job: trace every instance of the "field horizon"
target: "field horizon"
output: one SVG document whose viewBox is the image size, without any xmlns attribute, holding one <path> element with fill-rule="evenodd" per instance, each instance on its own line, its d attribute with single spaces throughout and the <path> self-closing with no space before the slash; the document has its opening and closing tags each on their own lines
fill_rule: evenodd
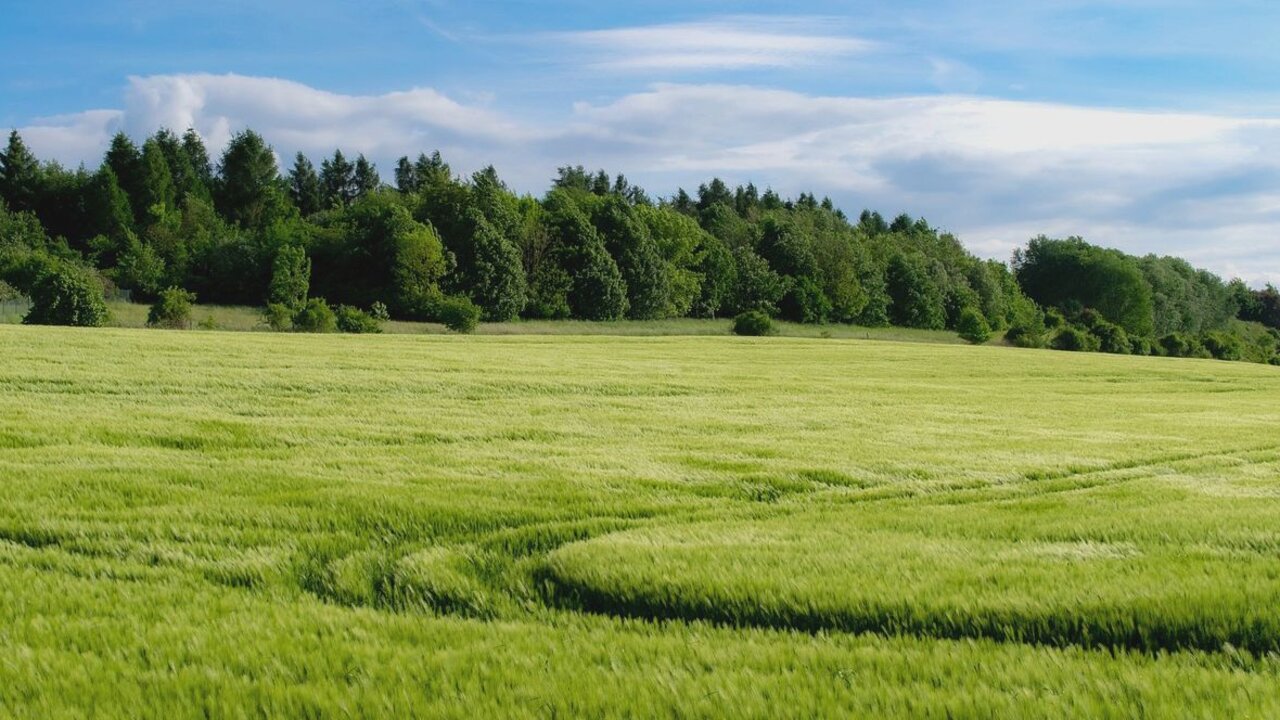
<svg viewBox="0 0 1280 720">
<path fill-rule="evenodd" d="M 201 716 L 706 716 L 835 715 L 919 716 L 1264 717 L 1280 711 L 1280 623 L 1272 611 L 1280 597 L 1279 444 L 1280 370 L 1262 365 L 888 341 L 718 337 L 315 335 L 0 326 L 0 467 L 9 480 L 0 510 L 0 656 L 0 715 L 52 717 Z"/>
</svg>

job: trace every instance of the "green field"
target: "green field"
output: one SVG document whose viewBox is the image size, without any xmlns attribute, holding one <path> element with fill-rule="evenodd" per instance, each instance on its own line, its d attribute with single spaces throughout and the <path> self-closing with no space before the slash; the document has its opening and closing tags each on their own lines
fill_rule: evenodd
<svg viewBox="0 0 1280 720">
<path fill-rule="evenodd" d="M 1250 364 L 832 338 L 379 335 L 348 336 L 1 326 L 0 354 L 0 714 L 18 717 L 707 717 L 1280 717 L 1280 368 Z"/>
</svg>

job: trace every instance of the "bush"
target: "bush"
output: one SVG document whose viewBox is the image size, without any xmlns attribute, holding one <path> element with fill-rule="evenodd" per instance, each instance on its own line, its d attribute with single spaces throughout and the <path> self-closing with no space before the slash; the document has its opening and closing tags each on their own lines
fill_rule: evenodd
<svg viewBox="0 0 1280 720">
<path fill-rule="evenodd" d="M 382 322 L 371 314 L 354 307 L 346 305 L 339 305 L 335 312 L 338 331 L 345 333 L 361 334 L 382 333 Z"/>
<path fill-rule="evenodd" d="M 1155 354 L 1157 349 L 1151 339 L 1139 336 L 1130 336 L 1129 340 L 1131 353 L 1135 355 L 1147 356 Z"/>
<path fill-rule="evenodd" d="M 32 286 L 30 294 L 31 308 L 22 321 L 26 324 L 83 326 L 102 326 L 106 321 L 108 316 L 101 283 L 87 271 L 73 266 L 60 266 L 56 265 L 41 271 Z"/>
<path fill-rule="evenodd" d="M 146 324 L 151 327 L 174 329 L 188 329 L 191 325 L 192 304 L 196 298 L 194 294 L 177 287 L 171 287 L 160 292 L 156 302 L 151 306 Z"/>
<path fill-rule="evenodd" d="M 1195 337 L 1174 331 L 1160 338 L 1159 345 L 1165 355 L 1172 357 L 1210 357 L 1208 352 Z"/>
<path fill-rule="evenodd" d="M 271 330 L 278 332 L 284 332 L 292 329 L 294 312 L 287 305 L 276 303 L 268 305 L 264 314 L 264 321 Z"/>
<path fill-rule="evenodd" d="M 1046 325 L 1046 314 L 1031 301 L 1023 297 L 1019 296 L 1014 302 L 1009 326 L 1004 336 L 1007 341 L 1016 346 L 1027 348 L 1042 348 L 1046 345 L 1048 332 Z"/>
<path fill-rule="evenodd" d="M 1044 325 L 1050 329 L 1054 329 L 1062 327 L 1067 324 L 1064 316 L 1061 311 L 1056 308 L 1049 308 L 1044 314 Z"/>
<path fill-rule="evenodd" d="M 1243 342 L 1239 337 L 1225 332 L 1212 332 L 1206 334 L 1203 339 L 1203 347 L 1215 358 L 1221 360 L 1237 361 L 1242 359 L 1244 354 Z"/>
<path fill-rule="evenodd" d="M 766 336 L 776 334 L 776 329 L 771 318 L 764 312 L 757 310 L 740 313 L 734 320 L 733 333 L 742 336 Z"/>
<path fill-rule="evenodd" d="M 1099 344 L 1097 338 L 1080 328 L 1075 326 L 1067 325 L 1060 328 L 1052 343 L 1054 349 L 1066 351 L 1095 351 L 1099 349 Z"/>
<path fill-rule="evenodd" d="M 1090 326 L 1090 334 L 1097 339 L 1099 348 L 1103 352 L 1115 354 L 1129 354 L 1132 350 L 1130 340 L 1125 330 L 1121 327 L 1107 321 L 1098 316 Z"/>
<path fill-rule="evenodd" d="M 956 326 L 957 332 L 961 338 L 973 344 L 982 344 L 988 341 L 993 333 L 990 326 L 984 316 L 976 309 L 972 307 L 967 307 L 961 311 Z"/>
<path fill-rule="evenodd" d="M 439 302 L 436 313 L 438 320 L 451 330 L 460 333 L 472 333 L 478 325 L 481 313 L 480 308 L 467 298 L 458 296 L 459 297 L 447 297 Z"/>
<path fill-rule="evenodd" d="M 293 317 L 293 329 L 300 332 L 317 333 L 331 333 L 337 330 L 337 319 L 334 312 L 322 298 L 310 298 Z"/>
<path fill-rule="evenodd" d="M 389 311 L 386 305 L 380 301 L 375 301 L 370 305 L 369 315 L 376 320 L 384 322 L 390 319 Z"/>
<path fill-rule="evenodd" d="M 202 330 L 216 330 L 220 329 L 220 325 L 214 317 L 213 315 L 208 315 L 198 323 L 197 327 Z"/>
</svg>

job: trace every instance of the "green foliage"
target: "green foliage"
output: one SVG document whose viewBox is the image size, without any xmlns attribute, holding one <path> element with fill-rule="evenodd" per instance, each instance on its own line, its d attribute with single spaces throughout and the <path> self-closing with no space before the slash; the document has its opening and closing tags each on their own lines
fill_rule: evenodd
<svg viewBox="0 0 1280 720">
<path fill-rule="evenodd" d="M 619 196 L 611 196 L 598 206 L 593 216 L 593 223 L 600 234 L 610 255 L 615 258 L 627 292 L 627 316 L 633 319 L 658 319 L 666 316 L 671 305 L 671 270 L 664 261 L 659 247 L 647 227 L 636 215 L 629 204 Z"/>
<path fill-rule="evenodd" d="M 383 333 L 383 320 L 370 313 L 348 305 L 340 305 L 335 309 L 336 325 L 339 332 L 355 334 Z"/>
<path fill-rule="evenodd" d="M 165 279 L 165 263 L 152 246 L 143 243 L 130 236 L 126 250 L 120 257 L 113 277 L 119 286 L 133 290 L 138 300 L 149 300 L 157 297 Z"/>
<path fill-rule="evenodd" d="M 277 332 L 284 332 L 292 329 L 294 317 L 296 310 L 286 305 L 276 303 L 274 304 L 268 304 L 264 311 L 263 320 L 270 329 Z"/>
<path fill-rule="evenodd" d="M 425 319 L 440 293 L 439 283 L 447 269 L 442 241 L 432 228 L 416 221 L 395 195 L 385 192 L 375 192 L 360 199 L 348 208 L 329 213 L 320 218 L 322 226 L 311 249 L 313 267 L 311 285 L 314 291 L 343 304 L 367 307 L 378 301 L 384 302 L 395 317 Z"/>
<path fill-rule="evenodd" d="M 144 143 L 140 158 L 141 170 L 141 196 L 138 201 L 139 227 L 162 221 L 168 213 L 177 209 L 177 192 L 168 160 L 159 142 L 153 138 Z"/>
<path fill-rule="evenodd" d="M 1099 319 L 1089 326 L 1089 332 L 1097 341 L 1098 349 L 1103 352 L 1115 354 L 1130 354 L 1132 350 L 1132 344 L 1129 336 L 1122 327 L 1111 323 L 1103 319 Z"/>
<path fill-rule="evenodd" d="M 1159 346 L 1163 354 L 1170 357 L 1177 357 L 1192 358 L 1197 357 L 1206 358 L 1211 356 L 1197 337 L 1182 333 L 1175 332 L 1162 336 L 1159 340 Z"/>
<path fill-rule="evenodd" d="M 41 191 L 42 180 L 39 162 L 27 147 L 17 131 L 13 130 L 9 135 L 7 146 L 0 153 L 0 198 L 13 212 L 35 211 Z"/>
<path fill-rule="evenodd" d="M 929 329 L 943 329 L 946 325 L 946 314 L 943 295 L 931 273 L 925 258 L 918 254 L 897 254 L 890 260 L 886 273 L 886 288 L 891 302 L 889 313 L 892 323 L 904 326 Z"/>
<path fill-rule="evenodd" d="M 147 325 L 151 327 L 174 329 L 187 329 L 191 327 L 192 305 L 197 298 L 194 294 L 177 287 L 171 287 L 160 292 L 157 299 L 150 309 L 148 314 Z"/>
<path fill-rule="evenodd" d="M 733 328 L 734 333 L 741 336 L 766 336 L 776 334 L 777 331 L 772 320 L 768 314 L 758 310 L 751 310 L 742 313 L 735 317 Z"/>
<path fill-rule="evenodd" d="M 814 324 L 827 322 L 832 313 L 832 304 L 816 281 L 810 277 L 800 277 L 791 281 L 787 290 L 779 304 L 780 315 L 785 319 L 797 322 Z"/>
<path fill-rule="evenodd" d="M 135 143 L 123 132 L 117 132 L 113 137 L 103 161 L 103 167 L 110 170 L 118 182 L 129 201 L 130 207 L 129 211 L 130 223 L 141 223 L 147 216 L 146 209 L 143 205 L 145 190 L 145 169 L 140 152 Z"/>
<path fill-rule="evenodd" d="M 1119 252 L 1090 245 L 1079 238 L 1053 240 L 1042 236 L 1030 241 L 1026 249 L 1015 253 L 1014 266 L 1018 282 L 1029 297 L 1043 306 L 1065 309 L 1072 305 L 1095 309 L 1111 322 L 1120 325 L 1128 332 L 1141 335 L 1150 334 L 1154 329 L 1152 290 L 1136 259 Z"/>
<path fill-rule="evenodd" d="M 41 272 L 36 278 L 29 292 L 31 308 L 23 319 L 24 324 L 39 325 L 100 326 L 106 322 L 108 314 L 103 295 L 102 285 L 89 271 L 63 263 L 58 263 Z"/>
<path fill-rule="evenodd" d="M 961 312 L 956 325 L 956 330 L 960 337 L 973 344 L 984 344 L 989 340 L 992 334 L 992 330 L 982 313 L 974 307 L 968 307 Z"/>
<path fill-rule="evenodd" d="M 561 191 L 550 195 L 547 202 L 548 223 L 551 236 L 552 258 L 571 277 L 572 283 L 567 299 L 573 317 L 590 320 L 610 320 L 622 318 L 628 310 L 627 287 L 616 262 L 606 249 L 603 241 L 584 213 L 568 195 Z"/>
<path fill-rule="evenodd" d="M 1059 328 L 1052 341 L 1052 347 L 1057 350 L 1078 352 L 1093 351 L 1098 351 L 1100 347 L 1099 339 L 1085 329 L 1071 325 L 1066 325 Z"/>
<path fill-rule="evenodd" d="M 321 298 L 310 298 L 293 314 L 292 324 L 294 331 L 309 333 L 331 333 L 337 330 L 337 317 L 333 309 Z"/>
<path fill-rule="evenodd" d="M 436 319 L 454 332 L 466 334 L 473 332 L 478 325 L 481 317 L 481 310 L 467 298 L 457 296 L 453 297 L 446 297 L 439 302 L 435 311 Z"/>
<path fill-rule="evenodd" d="M 260 229 L 284 214 L 284 198 L 278 184 L 278 171 L 273 151 L 259 135 L 249 129 L 234 135 L 223 153 L 218 170 L 218 177 L 214 187 L 215 204 L 220 214 L 230 223 L 248 229 Z"/>
<path fill-rule="evenodd" d="M 806 192 L 791 200 L 750 184 L 733 188 L 719 178 L 657 202 L 622 175 L 564 166 L 546 197 L 517 196 L 490 166 L 458 178 L 438 152 L 395 163 L 396 190 L 383 186 L 373 163 L 361 155 L 351 162 L 338 150 L 317 169 L 299 153 L 286 179 L 279 176 L 273 152 L 262 137 L 247 130 L 232 137 L 214 174 L 202 139 L 190 128 L 182 137 L 162 128 L 140 145 L 118 132 L 96 173 L 38 164 L 15 132 L 0 157 L 0 194 L 34 213 L 43 239 L 35 246 L 0 253 L 0 273 L 30 286 L 45 257 L 89 265 L 142 300 L 169 286 L 189 288 L 209 304 L 283 303 L 296 310 L 310 293 L 358 309 L 381 303 L 399 320 L 429 320 L 444 296 L 465 296 L 481 308 L 483 319 L 502 323 L 519 317 L 604 321 L 726 316 L 754 309 L 802 323 L 850 323 L 955 330 L 969 307 L 1013 345 L 1039 347 L 1063 324 L 1080 324 L 1104 350 L 1120 353 L 1146 349 L 1138 340 L 1180 332 L 1198 340 L 1211 332 L 1240 339 L 1239 351 L 1215 344 L 1220 355 L 1266 363 L 1275 353 L 1269 342 L 1234 319 L 1280 326 L 1280 292 L 1222 280 L 1175 257 L 1134 257 L 1080 241 L 1036 238 L 1015 256 L 1013 268 L 970 255 L 957 238 L 905 213 L 889 220 L 868 209 L 854 223 L 828 199 Z"/>
<path fill-rule="evenodd" d="M 739 313 L 756 310 L 772 316 L 778 314 L 778 304 L 786 292 L 786 284 L 782 277 L 772 270 L 766 261 L 747 247 L 743 246 L 735 249 L 733 255 L 736 278 L 731 309 Z"/>
<path fill-rule="evenodd" d="M 1027 348 L 1042 348 L 1046 346 L 1050 330 L 1048 324 L 1048 314 L 1042 311 L 1034 302 L 1019 293 L 1011 303 L 1008 328 L 1005 333 L 1005 339 L 1016 346 Z M 1055 321 L 1061 326 L 1062 316 L 1056 313 Z"/>
<path fill-rule="evenodd" d="M 302 307 L 306 300 L 310 286 L 311 260 L 307 257 L 305 249 L 299 246 L 285 245 L 278 250 L 273 265 L 268 295 L 268 304 L 279 304 L 291 308 L 298 309 Z"/>
<path fill-rule="evenodd" d="M 1203 346 L 1213 358 L 1220 360 L 1237 361 L 1244 358 L 1244 344 L 1239 337 L 1224 331 L 1207 332 L 1203 337 Z"/>
<path fill-rule="evenodd" d="M 316 173 L 314 166 L 308 158 L 300 152 L 295 155 L 295 163 L 289 174 L 289 190 L 290 198 L 303 216 L 308 217 L 320 211 L 324 206 L 324 202 L 320 177 Z"/>
<path fill-rule="evenodd" d="M 507 238 L 497 231 L 479 211 L 472 210 L 470 217 L 470 235 L 469 252 L 464 262 L 460 262 L 461 285 L 469 290 L 469 296 L 480 307 L 487 321 L 501 322 L 514 319 L 526 305 L 527 287 L 519 251 Z"/>
</svg>

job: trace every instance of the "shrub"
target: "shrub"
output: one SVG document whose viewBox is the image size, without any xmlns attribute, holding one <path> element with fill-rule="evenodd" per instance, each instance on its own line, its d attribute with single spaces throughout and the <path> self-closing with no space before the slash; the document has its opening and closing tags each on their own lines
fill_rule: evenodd
<svg viewBox="0 0 1280 720">
<path fill-rule="evenodd" d="M 87 271 L 73 266 L 56 265 L 41 271 L 32 286 L 30 294 L 31 308 L 22 321 L 26 324 L 83 326 L 102 326 L 106 321 L 108 316 L 101 283 Z"/>
<path fill-rule="evenodd" d="M 1066 351 L 1095 351 L 1100 347 L 1097 338 L 1080 328 L 1075 326 L 1067 325 L 1060 328 L 1052 343 L 1054 349 Z"/>
<path fill-rule="evenodd" d="M 0 302 L 9 301 L 19 298 L 21 294 L 18 290 L 8 283 L 0 279 Z"/>
<path fill-rule="evenodd" d="M 1115 354 L 1129 354 L 1131 350 L 1131 345 L 1127 332 L 1121 327 L 1111 323 L 1099 316 L 1094 319 L 1090 328 L 1090 334 L 1097 339 L 1099 349 L 1104 352 Z"/>
<path fill-rule="evenodd" d="M 371 314 L 352 306 L 339 305 L 335 312 L 338 331 L 345 333 L 359 334 L 382 333 L 382 322 Z"/>
<path fill-rule="evenodd" d="M 1044 323 L 1047 328 L 1051 329 L 1055 329 L 1066 325 L 1066 321 L 1064 316 L 1060 310 L 1056 308 L 1049 308 L 1044 315 Z"/>
<path fill-rule="evenodd" d="M 220 329 L 220 325 L 214 317 L 213 315 L 208 315 L 198 323 L 197 327 L 202 330 L 216 330 Z"/>
<path fill-rule="evenodd" d="M 1239 337 L 1225 332 L 1210 332 L 1203 337 L 1203 347 L 1215 358 L 1221 360 L 1237 361 L 1242 359 L 1244 354 L 1243 342 Z"/>
<path fill-rule="evenodd" d="M 1148 356 L 1156 353 L 1156 347 L 1152 340 L 1148 338 L 1139 336 L 1130 336 L 1129 340 L 1131 353 L 1135 355 Z"/>
<path fill-rule="evenodd" d="M 317 333 L 331 333 L 337 329 L 337 319 L 335 313 L 322 298 L 310 298 L 293 317 L 293 329 L 300 332 Z"/>
<path fill-rule="evenodd" d="M 1046 314 L 1031 301 L 1023 297 L 1018 297 L 1014 304 L 1009 326 L 1004 336 L 1007 341 L 1018 347 L 1031 348 L 1042 348 L 1046 345 L 1048 332 L 1046 325 Z"/>
<path fill-rule="evenodd" d="M 961 338 L 973 344 L 983 344 L 990 339 L 992 332 L 990 326 L 984 316 L 976 309 L 972 307 L 967 307 L 961 311 L 956 327 L 957 332 Z"/>
<path fill-rule="evenodd" d="M 160 292 L 156 301 L 151 307 L 148 316 L 147 325 L 151 327 L 174 329 L 188 329 L 191 325 L 192 304 L 196 298 L 194 294 L 178 287 L 171 287 Z"/>
<path fill-rule="evenodd" d="M 274 303 L 268 305 L 264 314 L 264 321 L 273 331 L 280 332 L 291 330 L 293 326 L 293 319 L 294 313 L 289 307 L 283 304 Z"/>
<path fill-rule="evenodd" d="M 734 333 L 741 336 L 766 336 L 776 334 L 776 329 L 771 318 L 764 312 L 757 310 L 752 310 L 740 314 L 735 318 L 733 328 Z"/>
<path fill-rule="evenodd" d="M 1172 357 L 1209 357 L 1210 355 L 1197 338 L 1182 333 L 1174 332 L 1160 338 L 1159 344 L 1165 355 Z"/>
<path fill-rule="evenodd" d="M 370 305 L 369 315 L 375 319 L 384 322 L 390 319 L 389 311 L 386 305 L 380 301 L 375 301 Z"/>
<path fill-rule="evenodd" d="M 472 333 L 478 325 L 481 312 L 479 307 L 465 297 L 456 296 L 445 298 L 439 302 L 436 314 L 439 321 L 452 331 L 460 333 Z"/>
</svg>

